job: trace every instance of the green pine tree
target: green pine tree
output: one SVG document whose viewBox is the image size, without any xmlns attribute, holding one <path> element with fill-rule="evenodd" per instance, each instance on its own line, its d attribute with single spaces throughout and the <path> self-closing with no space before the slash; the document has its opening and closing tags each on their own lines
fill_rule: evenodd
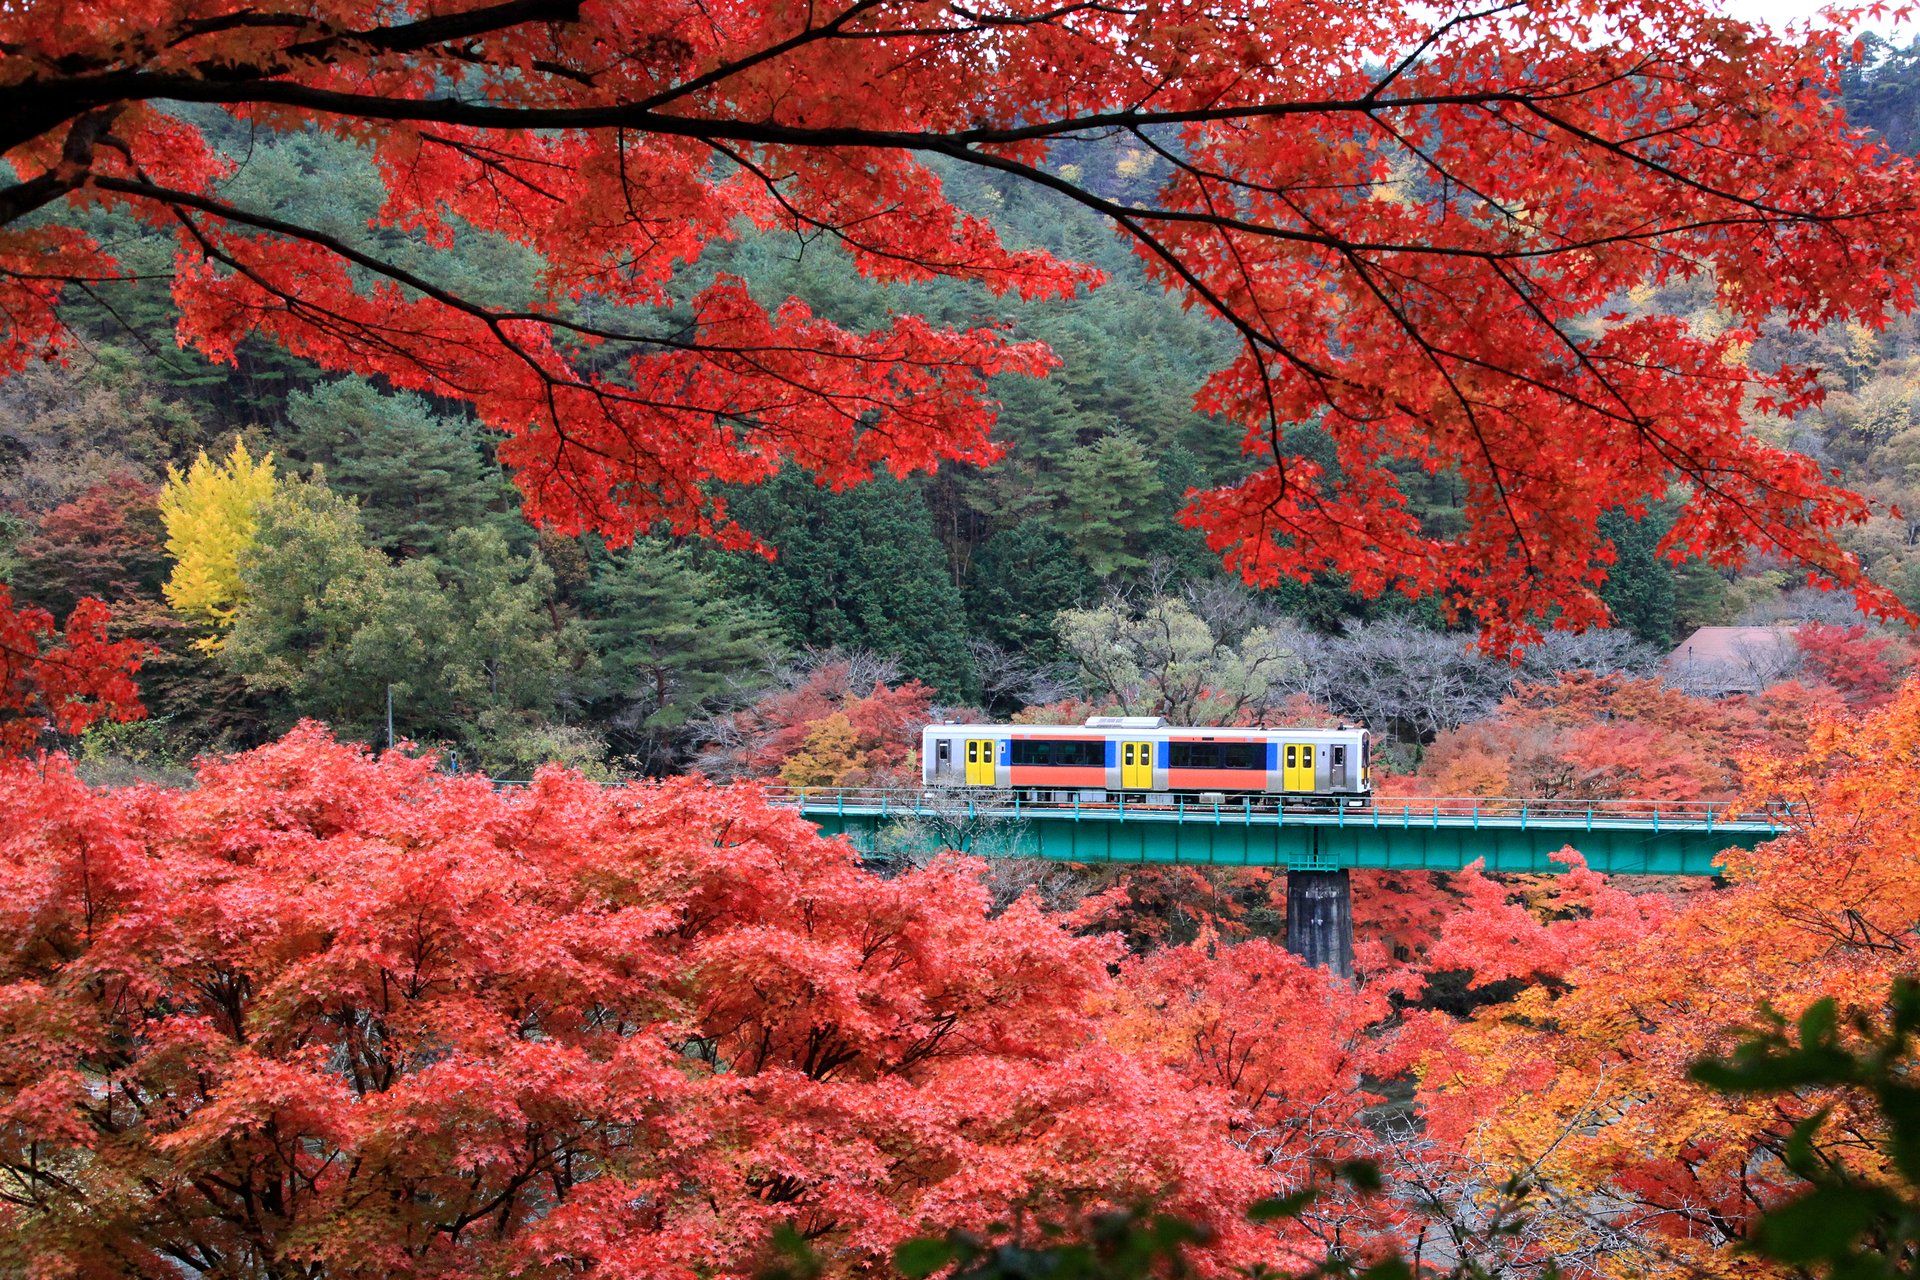
<svg viewBox="0 0 1920 1280">
<path fill-rule="evenodd" d="M 463 418 L 436 413 L 425 399 L 408 393 L 385 395 L 360 378 L 345 378 L 289 397 L 290 447 L 302 460 L 323 465 L 329 488 L 359 500 L 364 531 L 375 546 L 401 555 L 440 552 L 452 530 L 488 523 L 493 509 L 507 505 L 511 495 L 500 469 L 488 459 L 483 429 Z"/>
<path fill-rule="evenodd" d="M 1663 649 L 1673 644 L 1677 622 L 1675 577 L 1671 564 L 1656 553 L 1662 532 L 1652 518 L 1636 520 L 1618 508 L 1603 513 L 1598 522 L 1598 532 L 1612 542 L 1617 556 L 1599 593 L 1614 616 L 1615 624 L 1632 632 L 1635 636 Z"/>
<path fill-rule="evenodd" d="M 1137 439 L 1126 435 L 1110 435 L 1065 455 L 1059 480 L 1060 510 L 1057 518 L 1062 532 L 1091 570 L 1102 579 L 1145 567 L 1142 551 L 1146 535 L 1170 516 L 1170 503 L 1156 466 Z"/>
<path fill-rule="evenodd" d="M 694 716 L 713 708 L 753 680 L 770 655 L 782 648 L 774 623 L 762 611 L 728 596 L 717 577 L 696 567 L 686 550 L 647 540 L 623 551 L 594 555 L 592 579 L 583 596 L 591 616 L 587 632 L 598 656 L 597 707 L 650 770 L 670 767 L 681 744 L 678 733 Z"/>
<path fill-rule="evenodd" d="M 905 672 L 956 698 L 972 692 L 973 676 L 965 645 L 963 603 L 917 487 L 886 476 L 836 495 L 790 468 L 767 484 L 735 494 L 729 506 L 740 522 L 778 550 L 775 560 L 745 554 L 725 559 L 722 578 L 737 596 L 763 603 L 791 641 L 802 644 L 869 649 L 898 661 Z"/>
<path fill-rule="evenodd" d="M 1091 598 L 1098 584 L 1066 538 L 1039 519 L 1028 519 L 989 538 L 974 561 L 967 591 L 967 607 L 974 629 L 1005 647 L 1041 660 L 1051 660 L 1061 653 L 1052 620 L 1060 610 L 1078 607 Z"/>
</svg>

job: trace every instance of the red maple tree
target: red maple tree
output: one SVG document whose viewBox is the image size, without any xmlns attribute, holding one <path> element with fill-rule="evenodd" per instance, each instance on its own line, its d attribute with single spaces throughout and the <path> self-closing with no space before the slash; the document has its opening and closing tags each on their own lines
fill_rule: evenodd
<svg viewBox="0 0 1920 1280">
<path fill-rule="evenodd" d="M 832 485 L 993 457 L 990 375 L 1045 372 L 1050 354 L 990 324 L 948 328 L 909 314 L 855 333 L 791 300 L 766 305 L 726 275 L 681 301 L 678 275 L 743 222 L 833 239 L 877 281 L 964 280 L 1027 297 L 1063 297 L 1098 283 L 1094 271 L 1003 244 L 988 223 L 951 205 L 933 165 L 966 166 L 1034 184 L 1107 217 L 1159 281 L 1232 325 L 1244 348 L 1198 398 L 1240 432 L 1257 469 L 1241 485 L 1193 495 L 1187 516 L 1250 582 L 1339 571 L 1361 592 L 1432 592 L 1478 620 L 1491 647 L 1607 617 L 1596 591 L 1611 555 L 1595 521 L 1613 507 L 1638 513 L 1678 483 L 1688 495 L 1663 550 L 1731 565 L 1759 545 L 1857 593 L 1872 612 L 1905 616 L 1836 539 L 1869 508 L 1806 460 L 1746 433 L 1745 413 L 1798 410 L 1820 394 L 1810 370 L 1752 371 L 1741 355 L 1761 320 L 1879 324 L 1914 303 L 1915 174 L 1832 105 L 1851 46 L 1834 31 L 1784 41 L 1701 0 L 1439 6 L 1396 0 L 1128 7 L 1008 0 L 983 8 L 918 0 L 837 0 L 808 6 L 563 0 L 247 0 L 32 0 L 0 11 L 0 146 L 18 179 L 0 191 L 0 371 L 60 348 L 62 287 L 121 272 L 78 220 L 96 209 L 120 210 L 176 237 L 180 339 L 220 361 L 255 334 L 323 364 L 467 402 L 502 435 L 531 516 L 565 530 L 597 529 L 617 541 L 659 525 L 745 544 L 715 486 L 758 481 L 793 462 Z M 172 102 L 223 109 L 263 132 L 321 129 L 365 147 L 385 180 L 384 226 L 430 248 L 482 232 L 532 247 L 547 265 L 532 296 L 485 301 L 229 188 L 230 162 Z M 1118 137 L 1156 162 L 1161 185 L 1148 199 L 1116 202 L 1048 162 L 1052 142 Z M 1714 332 L 1614 308 L 1630 286 L 1699 278 L 1730 322 Z M 1421 528 L 1391 468 L 1406 461 L 1459 474 L 1466 517 L 1458 534 Z M 1312 420 L 1331 442 L 1335 468 L 1296 451 L 1289 425 Z"/>
<path fill-rule="evenodd" d="M 149 647 L 142 641 L 110 638 L 108 628 L 113 615 L 107 606 L 94 598 L 80 601 L 60 627 L 51 613 L 41 607 L 16 605 L 9 587 L 0 583 L 0 757 L 31 751 L 48 728 L 75 734 L 104 719 L 127 720 L 142 714 L 133 677 Z"/>
<path fill-rule="evenodd" d="M 1344 1193 L 1333 1171 L 1343 1162 L 1385 1156 L 1376 1121 L 1367 1114 L 1384 1100 L 1373 1088 L 1405 1070 L 1397 1039 L 1387 1028 L 1395 995 L 1411 992 L 1419 984 L 1404 972 L 1356 985 L 1309 965 L 1267 938 L 1227 945 L 1209 930 L 1193 943 L 1127 958 L 1108 1015 L 1110 1037 L 1155 1055 L 1199 1088 L 1221 1091 L 1230 1099 L 1230 1131 L 1272 1180 L 1268 1194 L 1291 1194 L 1312 1186 L 1322 1195 L 1261 1261 L 1273 1269 L 1296 1265 L 1303 1273 L 1335 1252 L 1353 1258 L 1405 1240 L 1409 1206 L 1395 1197 L 1372 1202 Z"/>
<path fill-rule="evenodd" d="M 167 568 L 165 533 L 153 488 L 123 468 L 42 516 L 31 533 L 11 550 L 16 563 L 11 583 L 19 595 L 58 614 L 68 614 L 81 599 L 92 597 L 115 603 L 141 597 L 157 599 Z"/>
<path fill-rule="evenodd" d="M 1018 1205 L 1049 1215 L 1154 1197 L 1219 1229 L 1225 1260 L 1256 1257 L 1261 1234 L 1239 1212 L 1273 1183 L 1230 1139 L 1230 1102 L 1106 1031 L 1096 1010 L 1112 996 L 1113 940 L 1074 937 L 1027 900 L 994 914 L 977 866 L 954 858 L 889 880 L 862 872 L 856 854 L 755 794 L 687 779 L 610 790 L 552 768 L 518 793 L 435 773 L 431 762 L 341 746 L 310 724 L 258 752 L 203 764 L 194 789 L 89 790 L 61 763 L 0 765 L 0 1267 L 9 1274 L 398 1276 L 743 1275 L 771 1227 L 791 1224 L 844 1272 L 870 1272 L 902 1238 L 1001 1220 Z"/>
<path fill-rule="evenodd" d="M 1875 709 L 1890 702 L 1914 662 L 1913 646 L 1902 644 L 1893 634 L 1869 635 L 1864 625 L 1841 626 L 1816 622 L 1800 627 L 1794 637 L 1810 672 L 1839 692 L 1848 704 L 1859 709 Z"/>
</svg>

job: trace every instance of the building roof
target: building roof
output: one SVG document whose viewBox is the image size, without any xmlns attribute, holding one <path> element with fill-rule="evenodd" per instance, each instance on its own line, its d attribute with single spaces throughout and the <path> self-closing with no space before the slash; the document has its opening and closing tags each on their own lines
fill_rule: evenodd
<svg viewBox="0 0 1920 1280">
<path fill-rule="evenodd" d="M 1692 694 L 1712 696 L 1755 693 L 1788 676 L 1798 667 L 1799 653 L 1795 637 L 1796 626 L 1770 626 L 1717 626 L 1700 628 L 1675 648 L 1666 660 L 1667 680 Z"/>
<path fill-rule="evenodd" d="M 1669 663 L 1683 663 L 1690 657 L 1695 663 L 1716 662 L 1738 662 L 1757 649 L 1773 646 L 1793 646 L 1795 626 L 1705 626 L 1697 629 L 1672 651 L 1668 659 Z"/>
</svg>

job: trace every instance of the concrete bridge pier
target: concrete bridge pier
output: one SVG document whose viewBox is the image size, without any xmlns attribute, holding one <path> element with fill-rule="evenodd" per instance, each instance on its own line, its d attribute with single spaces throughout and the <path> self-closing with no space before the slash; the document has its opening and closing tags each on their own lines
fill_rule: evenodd
<svg viewBox="0 0 1920 1280">
<path fill-rule="evenodd" d="M 1287 874 L 1286 948 L 1313 966 L 1326 968 L 1342 979 L 1352 979 L 1354 969 L 1351 882 L 1348 870 L 1290 870 Z"/>
</svg>

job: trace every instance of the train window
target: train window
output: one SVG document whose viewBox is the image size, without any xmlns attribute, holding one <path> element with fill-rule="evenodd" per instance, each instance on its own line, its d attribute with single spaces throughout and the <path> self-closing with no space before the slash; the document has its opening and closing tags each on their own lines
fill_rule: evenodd
<svg viewBox="0 0 1920 1280">
<path fill-rule="evenodd" d="M 967 763 L 973 764 L 978 762 L 978 742 L 969 740 L 967 744 Z"/>
<path fill-rule="evenodd" d="M 1285 749 L 1285 767 L 1289 769 L 1296 768 L 1298 763 L 1298 749 L 1296 744 L 1288 744 Z"/>
<path fill-rule="evenodd" d="M 1336 766 L 1343 766 L 1346 762 L 1346 748 L 1340 745 L 1336 745 L 1331 748 L 1332 752 L 1332 763 Z"/>
<path fill-rule="evenodd" d="M 943 768 L 951 764 L 951 743 L 947 740 L 937 740 L 936 745 L 936 758 L 937 766 Z"/>
<path fill-rule="evenodd" d="M 1010 764 L 1024 766 L 1056 766 L 1101 767 L 1106 763 L 1105 740 L 1050 740 L 1016 739 L 1010 743 Z"/>
<path fill-rule="evenodd" d="M 1176 768 L 1265 770 L 1264 745 L 1257 743 L 1175 742 L 1170 743 L 1169 766 Z"/>
</svg>

